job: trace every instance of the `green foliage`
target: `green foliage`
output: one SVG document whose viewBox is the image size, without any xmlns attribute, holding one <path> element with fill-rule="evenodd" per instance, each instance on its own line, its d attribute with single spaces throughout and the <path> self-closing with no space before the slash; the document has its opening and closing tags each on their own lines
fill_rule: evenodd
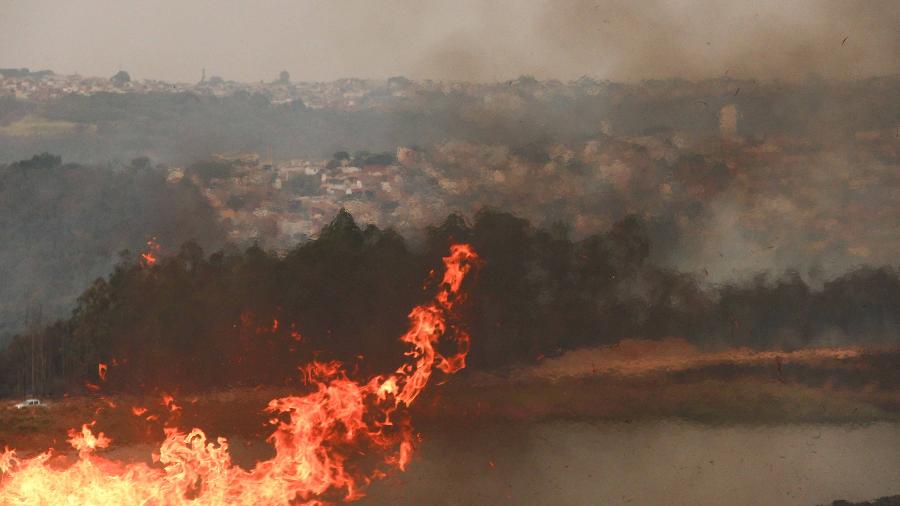
<svg viewBox="0 0 900 506">
<path fill-rule="evenodd" d="M 485 262 L 465 288 L 469 295 L 457 322 L 473 335 L 469 364 L 475 368 L 498 368 L 584 346 L 615 343 L 624 338 L 656 339 L 679 335 L 700 343 L 786 349 L 812 343 L 816 336 L 842 333 L 892 338 L 900 325 L 900 277 L 895 269 L 863 269 L 841 277 L 814 292 L 794 273 L 771 282 L 762 276 L 752 283 L 704 291 L 692 276 L 653 266 L 642 220 L 627 216 L 607 232 L 573 242 L 562 223 L 544 231 L 509 213 L 485 208 L 470 223 L 454 214 L 428 230 L 422 247 L 413 252 L 395 231 L 360 227 L 344 209 L 317 236 L 280 256 L 254 245 L 244 251 L 228 250 L 206 255 L 197 243 L 186 242 L 179 252 L 149 267 L 124 256 L 109 279 L 97 279 L 80 297 L 70 319 L 16 339 L 0 356 L 0 393 L 20 391 L 27 382 L 31 344 L 39 342 L 42 384 L 47 391 L 66 391 L 97 380 L 96 363 L 115 363 L 103 388 L 144 391 L 155 388 L 188 390 L 263 384 L 276 385 L 298 381 L 296 367 L 315 359 L 344 361 L 359 375 L 382 373 L 398 367 L 405 349 L 397 339 L 406 329 L 409 309 L 429 299 L 442 272 L 441 259 L 452 242 L 470 242 Z"/>
<path fill-rule="evenodd" d="M 124 70 L 119 70 L 110 80 L 117 85 L 122 85 L 131 81 L 130 75 Z"/>
<path fill-rule="evenodd" d="M 542 152 L 528 144 L 575 143 L 600 136 L 602 121 L 614 126 L 616 136 L 684 134 L 703 137 L 719 134 L 718 109 L 732 103 L 741 110 L 741 135 L 758 139 L 788 135 L 822 140 L 827 130 L 837 140 L 862 131 L 894 128 L 900 102 L 896 76 L 829 84 L 825 86 L 716 79 L 693 83 L 680 80 L 620 84 L 586 79 L 555 85 L 525 76 L 513 81 L 444 92 L 431 88 L 413 87 L 416 99 L 391 94 L 412 84 L 396 77 L 383 87 L 374 89 L 359 102 L 359 110 L 347 111 L 336 108 L 307 108 L 300 102 L 273 106 L 269 97 L 240 92 L 224 97 L 191 93 L 98 93 L 90 96 L 70 95 L 41 104 L 10 98 L 0 98 L 0 118 L 13 119 L 27 112 L 44 119 L 97 127 L 76 128 L 52 140 L 52 149 L 67 158 L 85 161 L 127 160 L 143 153 L 165 154 L 167 163 L 186 164 L 214 153 L 236 150 L 264 152 L 269 146 L 278 158 L 327 157 L 339 146 L 364 146 L 374 152 L 419 144 L 426 148 L 449 139 L 476 141 L 486 145 L 503 144 L 514 148 L 523 159 L 540 161 Z M 0 137 L 0 161 L 12 161 L 47 148 L 49 139 Z M 522 105 L 511 109 L 486 106 L 483 98 L 499 91 L 517 93 Z M 226 84 L 220 77 L 209 78 L 211 87 Z M 721 167 L 704 168 L 719 173 Z"/>
<path fill-rule="evenodd" d="M 212 179 L 226 179 L 230 177 L 234 170 L 233 164 L 223 161 L 210 160 L 195 163 L 188 167 L 188 174 L 195 174 L 200 177 L 203 181 L 207 182 Z"/>
<path fill-rule="evenodd" d="M 370 153 L 366 151 L 359 151 L 354 156 L 352 164 L 357 166 L 376 165 L 390 165 L 396 163 L 396 158 L 392 153 L 386 152 L 375 154 Z"/>
<path fill-rule="evenodd" d="M 173 247 L 193 238 L 206 245 L 220 245 L 224 236 L 214 212 L 195 186 L 186 181 L 175 184 L 166 182 L 166 171 L 139 159 L 124 167 L 97 167 L 61 163 L 60 157 L 45 153 L 0 169 L 0 278 L 0 335 L 20 331 L 28 324 L 33 324 L 39 308 L 43 320 L 62 317 L 90 281 L 109 272 L 114 264 L 117 252 L 127 249 L 140 252 L 149 238 L 155 236 L 160 243 Z M 26 318 L 26 310 L 33 312 L 31 320 Z"/>
<path fill-rule="evenodd" d="M 316 195 L 322 193 L 321 182 L 320 176 L 303 174 L 297 174 L 291 176 L 287 183 L 290 189 L 295 193 L 299 195 Z"/>
<path fill-rule="evenodd" d="M 628 249 L 634 240 L 618 229 L 608 236 L 627 245 L 612 247 L 606 238 L 594 238 L 605 245 L 590 256 L 558 230 L 553 233 L 535 230 L 523 219 L 489 209 L 478 213 L 471 228 L 461 216 L 451 215 L 442 225 L 430 229 L 424 250 L 412 253 L 398 234 L 372 226 L 360 228 L 349 213 L 343 209 L 315 240 L 299 245 L 282 258 L 255 246 L 241 252 L 219 252 L 207 257 L 196 243 L 186 243 L 179 253 L 149 268 L 125 256 L 108 280 L 98 280 L 82 294 L 70 319 L 59 326 L 65 331 L 43 337 L 50 342 L 51 377 L 63 377 L 57 384 L 79 385 L 96 379 L 96 362 L 128 362 L 110 371 L 110 388 L 207 388 L 229 384 L 278 384 L 296 379 L 296 366 L 317 357 L 352 362 L 362 371 L 381 372 L 398 366 L 404 350 L 396 338 L 405 331 L 408 310 L 429 298 L 442 269 L 441 260 L 451 242 L 470 241 L 486 261 L 460 323 L 476 336 L 472 359 L 475 366 L 494 367 L 552 352 L 559 347 L 598 341 L 590 327 L 609 314 L 591 309 L 601 300 L 615 301 L 608 284 L 597 284 L 581 274 L 589 265 L 604 262 L 615 272 L 628 272 L 627 265 L 612 265 L 621 259 L 610 252 Z M 12 350 L 2 357 L 12 365 L 2 384 L 10 391 L 25 364 L 16 364 Z M 629 319 L 628 313 L 619 313 L 618 320 Z"/>
<path fill-rule="evenodd" d="M 26 170 L 41 169 L 49 169 L 60 166 L 62 162 L 61 157 L 45 152 L 39 155 L 35 155 L 30 159 L 13 163 L 10 167 L 12 169 Z"/>
</svg>

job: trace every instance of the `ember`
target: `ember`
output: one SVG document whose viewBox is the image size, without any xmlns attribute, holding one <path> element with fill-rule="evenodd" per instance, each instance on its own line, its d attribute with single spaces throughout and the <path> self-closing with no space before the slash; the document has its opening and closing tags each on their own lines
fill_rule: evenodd
<svg viewBox="0 0 900 506">
<path fill-rule="evenodd" d="M 140 254 L 141 264 L 145 267 L 151 267 L 157 263 L 157 257 L 160 251 L 160 245 L 157 243 L 155 238 L 152 238 L 146 242 L 147 247 L 147 251 Z"/>
<path fill-rule="evenodd" d="M 412 455 L 414 435 L 402 408 L 408 407 L 425 387 L 435 367 L 448 374 L 463 368 L 469 347 L 469 335 L 447 324 L 447 317 L 461 298 L 460 287 L 463 278 L 475 264 L 477 254 L 467 245 L 454 245 L 444 261 L 446 269 L 439 292 L 432 302 L 414 308 L 409 315 L 411 329 L 399 339 L 411 345 L 409 361 L 391 375 L 374 377 L 364 384 L 351 380 L 338 362 L 315 362 L 301 369 L 306 382 L 315 388 L 311 394 L 273 399 L 267 407 L 276 428 L 267 440 L 275 447 L 275 456 L 246 471 L 232 463 L 224 437 L 211 442 L 198 427 L 186 434 L 175 428 L 166 428 L 166 436 L 154 458 L 155 465 L 117 462 L 95 455 L 96 450 L 108 447 L 112 441 L 101 432 L 94 434 L 93 422 L 69 433 L 69 444 L 78 451 L 78 461 L 63 470 L 50 465 L 51 450 L 29 459 L 18 458 L 13 450 L 0 451 L 0 504 L 324 504 L 363 497 L 365 487 L 392 468 L 404 470 Z M 456 344 L 455 353 L 446 356 L 435 349 L 441 339 Z M 171 411 L 179 409 L 170 395 L 165 395 L 161 403 Z M 376 462 L 364 461 L 360 454 L 378 454 Z M 131 407 L 134 416 L 146 414 L 146 407 Z"/>
</svg>

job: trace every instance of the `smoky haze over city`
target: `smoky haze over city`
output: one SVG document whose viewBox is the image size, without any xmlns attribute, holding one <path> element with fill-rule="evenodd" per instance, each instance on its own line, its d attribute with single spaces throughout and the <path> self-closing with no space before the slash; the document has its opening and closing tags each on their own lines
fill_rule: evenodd
<svg viewBox="0 0 900 506">
<path fill-rule="evenodd" d="M 376 2 L 274 1 L 257 4 L 203 0 L 188 2 L 167 1 L 151 4 L 92 0 L 60 6 L 58 2 L 4 0 L 0 32 L 0 59 L 4 66 L 46 68 L 60 73 L 107 76 L 125 67 L 134 77 L 183 82 L 196 82 L 203 68 L 223 78 L 249 82 L 270 78 L 286 68 L 297 81 L 327 81 L 348 77 L 382 79 L 401 74 L 409 78 L 460 81 L 502 81 L 529 74 L 541 79 L 574 79 L 584 75 L 618 81 L 676 77 L 690 79 L 720 77 L 797 80 L 812 74 L 838 79 L 855 79 L 900 72 L 897 56 L 900 40 L 896 27 L 900 9 L 895 1 L 836 1 L 762 2 L 666 1 L 635 2 L 600 0 L 457 1 L 453 2 L 390 0 Z"/>
<path fill-rule="evenodd" d="M 548 504 L 896 504 L 900 498 L 900 174 L 900 2 L 524 1 L 319 1 L 59 2 L 0 0 L 0 393 L 0 504 L 190 503 L 283 504 Z"/>
</svg>

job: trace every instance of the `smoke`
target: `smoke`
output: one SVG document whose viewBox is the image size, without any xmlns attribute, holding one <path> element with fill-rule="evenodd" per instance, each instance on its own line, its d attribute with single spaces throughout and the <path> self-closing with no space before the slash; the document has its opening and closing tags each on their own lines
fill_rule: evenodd
<svg viewBox="0 0 900 506">
<path fill-rule="evenodd" d="M 194 82 L 203 68 L 223 77 L 248 81 L 274 78 L 282 68 L 299 80 L 329 80 L 349 76 L 383 78 L 393 75 L 450 80 L 507 80 L 523 74 L 564 79 L 587 75 L 617 80 L 663 77 L 699 78 L 726 75 L 759 78 L 801 79 L 811 72 L 832 78 L 848 78 L 900 72 L 900 37 L 895 27 L 900 5 L 890 0 L 860 1 L 824 0 L 733 2 L 670 0 L 631 2 L 624 0 L 461 0 L 456 2 L 393 0 L 374 2 L 268 2 L 261 5 L 199 1 L 186 5 L 171 0 L 147 9 L 105 0 L 89 0 L 74 8 L 47 1 L 10 1 L 0 22 L 0 61 L 5 66 L 28 66 L 108 76 L 124 67 L 135 76 Z"/>
<path fill-rule="evenodd" d="M 830 78 L 846 78 L 898 72 L 900 65 L 895 56 L 900 48 L 900 36 L 894 22 L 900 12 L 898 3 L 889 1 L 865 2 L 748 2 L 678 1 L 629 2 L 622 0 L 567 0 L 546 2 L 537 22 L 539 36 L 535 44 L 544 44 L 556 57 L 555 72 L 560 73 L 563 68 L 584 68 L 615 79 L 635 79 L 653 77 L 680 77 L 692 79 L 725 75 L 733 77 L 797 79 L 813 73 Z"/>
<path fill-rule="evenodd" d="M 42 325 L 68 314 L 74 300 L 95 278 L 107 275 L 125 249 L 135 256 L 152 236 L 173 249 L 191 239 L 208 246 L 219 245 L 225 238 L 218 221 L 207 203 L 192 185 L 166 183 L 164 167 L 154 167 L 145 159 L 137 159 L 129 165 L 110 167 L 83 166 L 75 164 L 61 164 L 60 157 L 44 154 L 31 159 L 0 167 L 0 233 L 4 237 L 0 255 L 0 335 L 22 331 L 28 326 Z"/>
</svg>

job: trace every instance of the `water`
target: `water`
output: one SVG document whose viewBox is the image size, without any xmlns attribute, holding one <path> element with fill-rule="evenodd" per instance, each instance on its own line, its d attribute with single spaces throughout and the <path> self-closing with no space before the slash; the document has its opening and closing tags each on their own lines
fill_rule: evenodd
<svg viewBox="0 0 900 506">
<path fill-rule="evenodd" d="M 675 422 L 659 422 L 635 424 L 597 424 L 570 422 L 551 422 L 524 426 L 482 428 L 442 434 L 428 432 L 409 470 L 374 485 L 361 504 L 414 504 L 447 505 L 478 504 L 556 505 L 637 504 L 695 505 L 830 504 L 834 499 L 862 500 L 900 493 L 900 425 L 883 423 L 861 426 L 805 425 L 761 426 L 708 426 Z"/>
</svg>

